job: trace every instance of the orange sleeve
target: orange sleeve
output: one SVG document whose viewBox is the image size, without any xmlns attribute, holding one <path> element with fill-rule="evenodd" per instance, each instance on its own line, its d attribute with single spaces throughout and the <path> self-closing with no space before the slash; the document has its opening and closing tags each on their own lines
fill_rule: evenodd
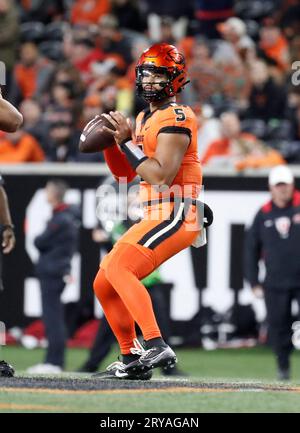
<svg viewBox="0 0 300 433">
<path fill-rule="evenodd" d="M 9 140 L 5 139 L 1 139 L 0 142 L 0 156 L 4 154 L 6 154 L 12 151 L 13 151 L 14 147 L 13 145 Z"/>
<path fill-rule="evenodd" d="M 283 158 L 279 152 L 273 149 L 269 149 L 266 155 L 260 156 L 249 156 L 236 163 L 235 166 L 237 170 L 243 170 L 249 168 L 257 168 L 270 167 L 282 164 L 285 164 L 286 162 Z"/>
<path fill-rule="evenodd" d="M 11 149 L 4 153 L 0 154 L 0 161 L 10 163 L 35 162 L 42 162 L 45 158 L 44 153 L 35 138 L 29 135 L 25 135 L 16 146 L 11 146 Z"/>
<path fill-rule="evenodd" d="M 36 69 L 33 67 L 29 68 L 26 68 L 22 65 L 20 64 L 15 66 L 15 76 L 16 82 L 18 85 L 24 98 L 31 98 L 33 94 L 34 94 L 36 90 L 37 74 Z"/>
<path fill-rule="evenodd" d="M 208 163 L 211 158 L 218 155 L 218 156 L 227 155 L 228 153 L 228 148 L 225 143 L 224 140 L 220 139 L 214 141 L 209 144 L 201 160 L 202 165 L 204 165 Z"/>
<path fill-rule="evenodd" d="M 106 162 L 111 172 L 114 176 L 118 182 L 120 177 L 126 177 L 128 183 L 132 181 L 136 176 L 136 173 L 131 166 L 128 161 L 125 155 L 119 148 L 117 145 L 115 145 L 108 148 L 104 149 L 103 153 Z"/>
</svg>

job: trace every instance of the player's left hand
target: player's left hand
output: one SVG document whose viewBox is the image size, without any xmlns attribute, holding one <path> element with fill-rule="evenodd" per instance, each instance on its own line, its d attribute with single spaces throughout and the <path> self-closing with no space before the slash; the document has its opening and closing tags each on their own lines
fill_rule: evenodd
<svg viewBox="0 0 300 433">
<path fill-rule="evenodd" d="M 108 114 L 101 114 L 114 126 L 115 130 L 115 131 L 104 126 L 103 125 L 102 129 L 109 133 L 113 135 L 117 144 L 123 143 L 122 142 L 127 139 L 131 141 L 132 133 L 132 129 L 130 121 L 130 119 L 127 119 L 124 115 L 117 111 L 115 112 L 110 111 L 110 113 Z"/>
<path fill-rule="evenodd" d="M 9 228 L 6 228 L 3 232 L 2 239 L 2 243 L 3 253 L 6 254 L 10 253 L 13 249 L 15 246 L 16 241 L 13 229 Z"/>
</svg>

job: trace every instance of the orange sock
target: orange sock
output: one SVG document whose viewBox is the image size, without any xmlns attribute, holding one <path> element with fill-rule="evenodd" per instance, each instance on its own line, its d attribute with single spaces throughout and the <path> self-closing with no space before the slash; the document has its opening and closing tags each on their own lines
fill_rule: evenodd
<svg viewBox="0 0 300 433">
<path fill-rule="evenodd" d="M 118 294 L 114 289 L 105 276 L 104 270 L 100 268 L 94 281 L 94 291 L 103 309 L 105 315 L 112 330 L 118 341 L 122 354 L 130 354 L 130 348 L 133 347 L 133 339 L 136 338 L 135 325 L 134 321 Z"/>
<path fill-rule="evenodd" d="M 105 275 L 107 279 L 121 298 L 127 309 L 134 320 L 139 326 L 142 332 L 144 339 L 148 340 L 152 338 L 161 337 L 161 335 L 154 313 L 150 296 L 147 290 L 140 280 L 151 273 L 155 267 L 150 258 L 141 252 L 139 248 L 133 245 L 125 243 L 119 243 L 115 248 L 114 254 L 112 255 L 105 268 Z M 117 306 L 115 304 L 113 313 L 114 315 L 123 314 L 116 310 Z M 108 314 L 111 315 L 113 308 L 111 307 Z"/>
</svg>

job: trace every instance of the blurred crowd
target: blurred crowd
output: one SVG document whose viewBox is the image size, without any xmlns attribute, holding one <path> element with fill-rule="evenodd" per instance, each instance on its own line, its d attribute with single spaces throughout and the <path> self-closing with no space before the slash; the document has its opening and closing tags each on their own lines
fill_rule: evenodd
<svg viewBox="0 0 300 433">
<path fill-rule="evenodd" d="M 3 96 L 19 108 L 24 117 L 23 129 L 11 134 L 0 133 L 0 162 L 6 163 L 55 161 L 101 162 L 102 154 L 81 155 L 78 150 L 78 142 L 81 130 L 95 115 L 115 109 L 133 117 L 146 105 L 135 93 L 135 64 L 142 51 L 153 43 L 162 41 L 174 44 L 185 54 L 191 82 L 179 96 L 180 102 L 191 105 L 197 116 L 199 124 L 199 151 L 203 164 L 209 166 L 231 166 L 238 170 L 271 166 L 285 162 L 300 163 L 300 86 L 293 79 L 293 63 L 300 60 L 300 0 L 294 0 L 184 0 L 34 0 L 0 0 L 0 59 L 6 66 L 6 83 L 2 87 Z"/>
</svg>

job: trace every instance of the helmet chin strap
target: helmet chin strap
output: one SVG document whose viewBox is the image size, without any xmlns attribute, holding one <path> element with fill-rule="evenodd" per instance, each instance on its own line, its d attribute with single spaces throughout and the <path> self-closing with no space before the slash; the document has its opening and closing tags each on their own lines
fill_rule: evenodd
<svg viewBox="0 0 300 433">
<path fill-rule="evenodd" d="M 159 101 L 168 97 L 168 94 L 163 90 L 165 89 L 162 89 L 158 92 L 143 92 L 141 96 L 148 102 L 152 102 Z"/>
</svg>

